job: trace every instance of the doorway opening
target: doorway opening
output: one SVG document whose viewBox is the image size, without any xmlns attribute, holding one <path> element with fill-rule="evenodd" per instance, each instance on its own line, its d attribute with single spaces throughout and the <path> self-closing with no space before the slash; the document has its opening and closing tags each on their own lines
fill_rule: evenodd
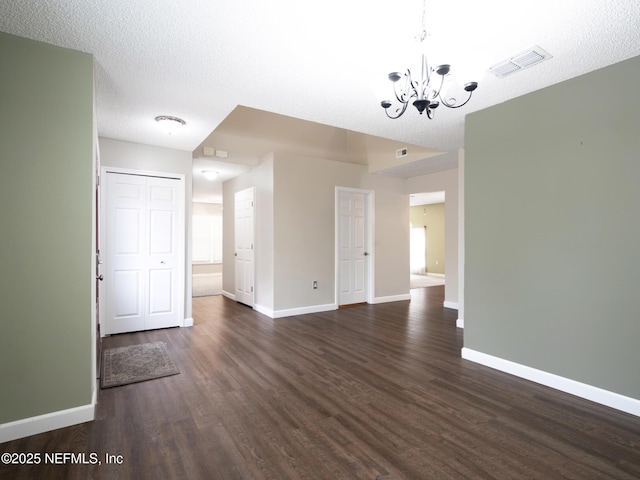
<svg viewBox="0 0 640 480">
<path fill-rule="evenodd" d="M 410 199 L 410 288 L 418 288 L 445 285 L 445 191 L 412 194 Z"/>
</svg>

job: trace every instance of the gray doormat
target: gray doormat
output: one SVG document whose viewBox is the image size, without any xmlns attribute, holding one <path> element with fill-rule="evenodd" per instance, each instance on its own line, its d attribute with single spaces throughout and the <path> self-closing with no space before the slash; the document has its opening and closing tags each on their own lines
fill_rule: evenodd
<svg viewBox="0 0 640 480">
<path fill-rule="evenodd" d="M 101 381 L 101 388 L 109 388 L 153 379 L 178 374 L 179 370 L 168 353 L 164 341 L 151 343 L 104 349 L 103 354 Z"/>
</svg>

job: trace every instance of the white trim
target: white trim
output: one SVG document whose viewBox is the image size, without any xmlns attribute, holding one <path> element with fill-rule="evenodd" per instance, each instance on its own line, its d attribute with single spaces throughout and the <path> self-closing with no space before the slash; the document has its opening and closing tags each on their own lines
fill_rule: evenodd
<svg viewBox="0 0 640 480">
<path fill-rule="evenodd" d="M 194 319 L 192 318 L 185 318 L 183 321 L 183 327 L 192 327 L 194 324 Z"/>
<path fill-rule="evenodd" d="M 236 300 L 235 296 L 236 295 L 223 289 L 221 293 L 222 293 L 222 295 L 234 301 Z"/>
<path fill-rule="evenodd" d="M 443 304 L 444 307 L 458 310 L 459 309 L 459 305 L 458 302 L 446 301 L 444 301 Z"/>
<path fill-rule="evenodd" d="M 274 318 L 274 310 L 263 306 L 259 304 L 255 304 L 253 307 L 254 310 L 271 318 Z"/>
<path fill-rule="evenodd" d="M 463 358 L 540 384 L 607 406 L 640 417 L 640 400 L 629 397 L 563 377 L 493 356 L 464 347 L 461 352 Z"/>
<path fill-rule="evenodd" d="M 411 295 L 409 294 L 404 294 L 400 295 L 397 295 L 381 297 L 375 297 L 371 303 L 376 304 L 393 302 L 398 301 L 402 301 L 411 300 Z"/>
<path fill-rule="evenodd" d="M 318 313 L 328 311 L 333 311 L 338 309 L 338 304 L 326 304 L 324 305 L 314 305 L 310 306 L 279 310 L 269 309 L 256 304 L 255 308 L 257 311 L 270 317 L 271 318 L 283 318 L 298 315 L 302 315 L 314 313 Z"/>
<path fill-rule="evenodd" d="M 465 329 L 464 328 L 464 319 L 460 317 L 459 317 L 456 322 L 456 326 L 459 328 Z"/>
<path fill-rule="evenodd" d="M 0 424 L 0 443 L 2 443 L 25 437 L 42 433 L 94 420 L 95 416 L 95 392 L 92 404 L 82 406 L 60 411 L 23 419 L 3 424 Z"/>
</svg>

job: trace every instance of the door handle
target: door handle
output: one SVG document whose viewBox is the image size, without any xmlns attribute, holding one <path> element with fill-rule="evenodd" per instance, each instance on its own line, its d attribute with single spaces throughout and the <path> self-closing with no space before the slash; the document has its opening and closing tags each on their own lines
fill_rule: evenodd
<svg viewBox="0 0 640 480">
<path fill-rule="evenodd" d="M 369 253 L 365 251 L 364 254 L 364 256 L 368 256 L 369 254 Z"/>
<path fill-rule="evenodd" d="M 99 281 L 103 281 L 104 278 L 102 274 L 98 276 L 96 276 L 96 279 Z"/>
</svg>

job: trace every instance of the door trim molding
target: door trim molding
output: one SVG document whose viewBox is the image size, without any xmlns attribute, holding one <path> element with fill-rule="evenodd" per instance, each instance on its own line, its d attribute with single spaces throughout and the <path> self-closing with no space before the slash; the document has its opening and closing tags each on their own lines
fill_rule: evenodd
<svg viewBox="0 0 640 480">
<path fill-rule="evenodd" d="M 348 187 L 335 186 L 334 209 L 334 274 L 334 304 L 340 306 L 339 283 L 339 235 L 340 229 L 339 214 L 340 210 L 339 205 L 339 196 L 341 192 L 361 193 L 365 195 L 366 199 L 366 218 L 367 224 L 366 233 L 368 241 L 368 249 L 370 261 L 366 283 L 366 302 L 370 304 L 375 303 L 375 233 L 375 226 L 374 222 L 375 216 L 375 191 Z"/>
</svg>

